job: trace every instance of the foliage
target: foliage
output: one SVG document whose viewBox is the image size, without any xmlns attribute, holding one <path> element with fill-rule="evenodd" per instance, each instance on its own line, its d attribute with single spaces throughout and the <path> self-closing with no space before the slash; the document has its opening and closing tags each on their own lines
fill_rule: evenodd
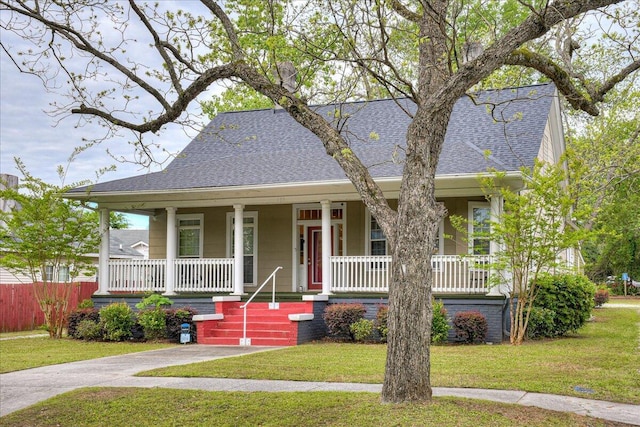
<svg viewBox="0 0 640 427">
<path fill-rule="evenodd" d="M 166 338 L 167 334 L 166 313 L 161 309 L 158 308 L 154 309 L 140 311 L 137 316 L 137 321 L 143 328 L 145 340 L 157 340 Z"/>
<path fill-rule="evenodd" d="M 433 301 L 433 316 L 431 334 L 431 342 L 435 344 L 443 343 L 447 341 L 448 337 L 449 328 L 449 321 L 447 311 L 442 301 Z"/>
<path fill-rule="evenodd" d="M 552 165 L 537 161 L 532 169 L 520 168 L 525 181 L 525 188 L 516 190 L 500 184 L 506 175 L 502 172 L 494 171 L 493 176 L 480 179 L 487 198 L 500 197 L 503 201 L 503 208 L 498 212 L 493 212 L 489 232 L 483 231 L 467 239 L 488 238 L 494 243 L 496 250 L 492 252 L 491 267 L 495 273 L 491 280 L 494 286 L 507 285 L 512 299 L 515 303 L 510 304 L 510 344 L 520 345 L 525 337 L 529 319 L 529 309 L 534 303 L 537 293 L 537 278 L 545 272 L 551 270 L 560 264 L 559 256 L 562 251 L 578 246 L 579 241 L 585 237 L 585 231 L 567 226 L 567 219 L 572 214 L 573 200 L 565 187 L 567 177 L 566 170 L 563 164 Z M 463 233 L 467 234 L 466 219 L 459 217 L 452 217 L 453 226 Z"/>
<path fill-rule="evenodd" d="M 609 292 L 606 286 L 605 287 L 601 287 L 597 289 L 594 295 L 594 301 L 595 307 L 600 307 L 609 301 Z"/>
<path fill-rule="evenodd" d="M 355 322 L 350 325 L 350 331 L 355 340 L 359 342 L 363 341 L 367 341 L 372 339 L 374 328 L 374 321 L 372 320 L 362 318 Z"/>
<path fill-rule="evenodd" d="M 177 309 L 169 309 L 165 310 L 166 318 L 166 335 L 169 340 L 173 342 L 180 342 L 181 326 L 184 323 L 190 323 L 191 327 L 191 342 L 196 342 L 196 327 L 192 320 L 194 315 L 198 314 L 196 309 L 189 307 L 184 307 Z"/>
<path fill-rule="evenodd" d="M 554 311 L 546 308 L 533 306 L 530 310 L 527 331 L 527 338 L 530 339 L 551 338 L 555 336 L 555 329 L 554 325 L 555 313 Z"/>
<path fill-rule="evenodd" d="M 125 214 L 119 212 L 111 211 L 109 213 L 109 225 L 110 229 L 127 229 L 131 225 Z M 95 210 L 85 210 L 84 212 L 85 218 L 89 221 L 93 222 L 98 227 L 100 222 L 99 211 Z"/>
<path fill-rule="evenodd" d="M 173 304 L 172 300 L 165 296 L 160 294 L 155 293 L 147 296 L 142 299 L 142 301 L 136 304 L 136 308 L 141 309 L 145 309 L 152 306 L 157 309 L 158 309 L 164 306 L 169 306 Z"/>
<path fill-rule="evenodd" d="M 640 89 L 637 75 L 613 89 L 607 98 L 602 114 L 589 120 L 571 115 L 572 122 L 576 122 L 567 138 L 567 155 L 576 210 L 588 210 L 591 214 L 580 225 L 594 230 L 593 238 L 585 242 L 583 252 L 586 264 L 585 272 L 592 281 L 602 282 L 609 276 L 615 276 L 627 271 L 632 277 L 640 277 L 640 130 L 638 126 L 640 119 Z"/>
<path fill-rule="evenodd" d="M 462 342 L 471 344 L 484 342 L 488 331 L 488 325 L 486 319 L 483 314 L 477 311 L 463 311 L 455 314 L 453 321 L 453 325 L 456 338 L 460 339 Z"/>
<path fill-rule="evenodd" d="M 625 284 L 625 282 L 617 278 L 611 281 L 608 281 L 606 285 L 609 290 L 611 295 L 619 295 L 617 296 L 628 295 L 634 296 L 640 295 L 640 287 L 636 287 L 629 284 Z"/>
<path fill-rule="evenodd" d="M 83 319 L 77 325 L 74 337 L 83 340 L 92 341 L 101 339 L 103 332 L 102 327 L 99 322 L 94 321 L 90 319 Z"/>
<path fill-rule="evenodd" d="M 388 330 L 388 322 L 387 324 L 388 316 L 388 306 L 384 305 L 380 305 L 376 314 L 376 318 L 375 325 L 376 329 L 380 335 L 381 341 L 386 342 L 387 338 Z"/>
<path fill-rule="evenodd" d="M 570 332 L 574 332 L 581 328 L 590 317 L 594 302 L 595 286 L 586 276 L 569 274 L 553 275 L 546 274 L 539 277 L 536 286 L 538 292 L 533 305 L 554 311 L 554 335 L 563 336 Z"/>
<path fill-rule="evenodd" d="M 347 303 L 343 304 L 331 304 L 326 307 L 324 313 L 323 318 L 330 334 L 337 337 L 353 340 L 354 338 L 350 328 L 352 324 L 363 318 L 366 312 L 366 308 L 361 304 L 354 304 Z"/>
<path fill-rule="evenodd" d="M 87 308 L 79 308 L 71 312 L 68 317 L 68 336 L 73 338 L 82 339 L 77 333 L 77 328 L 80 323 L 84 320 L 89 320 L 97 324 L 100 320 L 100 314 L 98 310 L 92 307 Z"/>
<path fill-rule="evenodd" d="M 95 269 L 86 254 L 96 252 L 99 237 L 94 224 L 86 219 L 79 203 L 63 200 L 62 195 L 73 186 L 60 187 L 46 183 L 30 174 L 20 160 L 16 158 L 16 165 L 22 176 L 20 183 L 15 189 L 7 185 L 0 185 L 0 199 L 14 201 L 13 208 L 8 212 L 0 211 L 0 231 L 2 255 L 0 265 L 15 274 L 28 276 L 32 280 L 37 301 L 45 316 L 45 321 L 51 337 L 60 339 L 68 314 L 71 285 L 57 285 L 58 282 L 69 283 L 82 272 L 88 274 Z M 64 182 L 64 174 L 60 170 L 60 178 Z"/>
<path fill-rule="evenodd" d="M 110 341 L 122 341 L 131 337 L 132 337 L 132 328 L 135 322 L 134 318 L 134 314 L 128 304 L 124 302 L 119 303 L 112 303 L 100 309 L 100 321 L 103 326 L 104 332 L 104 339 Z"/>
<path fill-rule="evenodd" d="M 94 306 L 93 300 L 89 299 L 85 299 L 78 303 L 77 308 L 80 309 L 89 308 L 93 308 Z"/>
</svg>

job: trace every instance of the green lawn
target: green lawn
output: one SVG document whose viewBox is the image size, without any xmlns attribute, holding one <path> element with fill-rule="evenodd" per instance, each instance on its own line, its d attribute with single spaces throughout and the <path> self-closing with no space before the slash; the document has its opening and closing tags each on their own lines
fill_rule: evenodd
<svg viewBox="0 0 640 427">
<path fill-rule="evenodd" d="M 143 343 L 84 342 L 68 338 L 56 339 L 50 339 L 47 334 L 41 337 L 27 338 L 19 338 L 0 341 L 0 373 L 70 362 L 151 350 L 173 346 L 175 344 Z"/>
<path fill-rule="evenodd" d="M 638 349 L 640 314 L 637 310 L 621 308 L 605 308 L 594 311 L 596 321 L 588 323 L 576 336 L 556 340 L 536 341 L 517 347 L 506 345 L 485 345 L 473 346 L 451 345 L 432 347 L 432 385 L 436 386 L 508 389 L 576 396 L 638 404 L 640 400 L 640 353 Z M 155 370 L 139 374 L 146 376 L 214 377 L 316 381 L 382 383 L 386 351 L 385 345 L 364 345 L 329 343 L 319 343 L 293 347 L 281 350 Z M 593 390 L 592 394 L 576 392 L 574 386 Z"/>
<path fill-rule="evenodd" d="M 357 426 L 520 426 L 620 426 L 624 425 L 571 414 L 553 412 L 537 408 L 463 399 L 438 398 L 431 404 L 380 405 L 378 395 L 369 393 L 319 392 L 306 393 L 224 392 L 211 392 L 187 390 L 123 388 L 88 388 L 67 393 L 2 418 L 0 423 L 4 426 L 173 426 Z"/>
</svg>

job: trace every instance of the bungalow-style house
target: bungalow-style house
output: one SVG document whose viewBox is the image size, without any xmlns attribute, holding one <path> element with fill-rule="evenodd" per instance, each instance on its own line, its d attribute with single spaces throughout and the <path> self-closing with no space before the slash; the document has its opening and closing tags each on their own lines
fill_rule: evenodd
<svg viewBox="0 0 640 427">
<path fill-rule="evenodd" d="M 149 214 L 149 259 L 109 260 L 109 244 L 101 245 L 99 287 L 94 299 L 98 305 L 135 293 L 154 291 L 169 295 L 177 303 L 196 305 L 203 315 L 198 318 L 198 342 L 232 344 L 254 344 L 294 344 L 323 334 L 322 311 L 327 303 L 353 301 L 368 302 L 369 316 L 374 316 L 378 304 L 386 302 L 391 262 L 384 235 L 337 163 L 327 155 L 318 139 L 280 108 L 220 113 L 163 171 L 74 189 L 67 196 L 99 203 L 105 243 L 110 230 L 104 229 L 110 210 Z M 487 202 L 477 179 L 490 168 L 506 171 L 505 185 L 521 188 L 520 166 L 532 166 L 535 158 L 556 162 L 565 149 L 557 90 L 552 83 L 478 93 L 458 100 L 451 118 L 436 177 L 436 194 L 451 215 L 465 215 L 482 228 L 502 206 L 498 196 Z M 406 99 L 386 99 L 315 107 L 320 114 L 340 126 L 353 151 L 360 157 L 393 205 L 399 191 L 403 166 L 402 150 L 410 117 L 404 111 L 416 108 Z M 482 310 L 490 324 L 489 341 L 502 341 L 508 304 L 502 288 L 488 288 L 488 271 L 480 266 L 495 248 L 492 242 L 475 239 L 470 245 L 446 218 L 440 225 L 440 242 L 434 249 L 434 294 L 445 302 L 451 316 L 459 310 Z M 252 302 L 255 312 L 243 328 L 241 303 L 265 282 L 269 284 L 263 292 L 296 297 L 297 302 L 264 305 Z M 287 336 L 266 325 L 270 307 L 281 316 L 276 322 L 289 323 Z"/>
</svg>

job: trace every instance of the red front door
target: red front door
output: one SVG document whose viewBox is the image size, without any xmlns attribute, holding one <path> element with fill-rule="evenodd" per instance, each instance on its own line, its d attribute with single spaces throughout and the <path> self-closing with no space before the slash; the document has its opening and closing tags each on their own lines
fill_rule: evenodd
<svg viewBox="0 0 640 427">
<path fill-rule="evenodd" d="M 307 275 L 308 279 L 308 290 L 322 290 L 322 271 L 323 267 L 322 258 L 322 227 L 318 226 L 314 226 L 312 227 L 308 227 L 307 231 L 308 253 L 308 271 Z M 332 228 L 332 235 L 333 233 L 333 226 Z"/>
</svg>

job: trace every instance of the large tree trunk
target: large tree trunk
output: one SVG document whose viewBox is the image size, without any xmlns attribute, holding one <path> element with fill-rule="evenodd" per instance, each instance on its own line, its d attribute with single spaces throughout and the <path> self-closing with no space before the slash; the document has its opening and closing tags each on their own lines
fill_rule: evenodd
<svg viewBox="0 0 640 427">
<path fill-rule="evenodd" d="M 386 402 L 429 401 L 432 395 L 430 380 L 430 342 L 432 319 L 432 306 L 431 301 L 433 278 L 431 262 L 431 256 L 438 237 L 438 226 L 446 211 L 435 199 L 435 173 L 453 102 L 444 109 L 438 112 L 419 109 L 407 133 L 407 155 L 398 204 L 398 215 L 392 249 L 393 264 L 392 281 L 389 292 L 388 347 L 385 376 L 381 400 Z"/>
</svg>

